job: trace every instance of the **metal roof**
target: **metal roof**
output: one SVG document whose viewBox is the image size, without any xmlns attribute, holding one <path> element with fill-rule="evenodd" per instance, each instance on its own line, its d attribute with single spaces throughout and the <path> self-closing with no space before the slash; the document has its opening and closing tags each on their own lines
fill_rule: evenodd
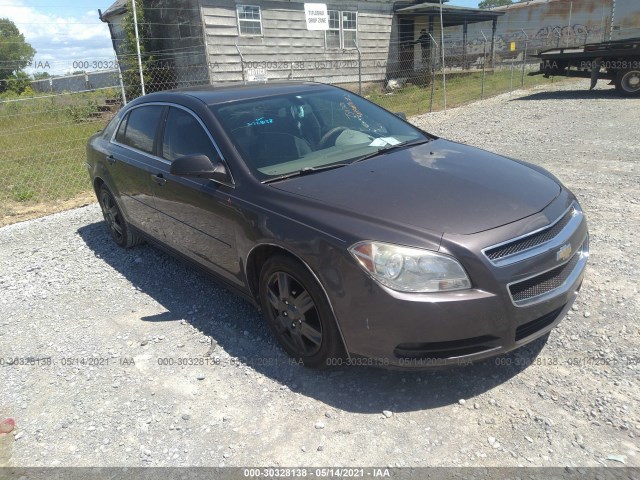
<svg viewBox="0 0 640 480">
<path fill-rule="evenodd" d="M 101 20 L 104 21 L 110 17 L 124 13 L 128 10 L 128 6 L 129 2 L 128 0 L 116 0 L 108 9 L 103 12 L 102 11 Z"/>
<path fill-rule="evenodd" d="M 505 14 L 504 11 L 489 10 L 447 5 L 442 7 L 444 27 L 461 25 L 465 23 L 475 23 L 491 21 Z M 394 10 L 397 15 L 440 15 L 440 5 L 431 3 L 422 3 L 409 6 L 400 6 Z"/>
</svg>

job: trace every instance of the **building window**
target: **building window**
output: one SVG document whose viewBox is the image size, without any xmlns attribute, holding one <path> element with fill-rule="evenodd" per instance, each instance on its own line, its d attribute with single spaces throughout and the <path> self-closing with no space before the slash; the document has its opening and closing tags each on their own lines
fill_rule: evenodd
<svg viewBox="0 0 640 480">
<path fill-rule="evenodd" d="M 325 34 L 325 44 L 327 49 L 354 49 L 357 38 L 357 12 L 329 10 L 329 27 Z"/>
<path fill-rule="evenodd" d="M 237 5 L 237 16 L 240 35 L 262 35 L 261 12 L 259 6 Z"/>
<path fill-rule="evenodd" d="M 328 29 L 326 33 L 325 41 L 327 49 L 338 49 L 341 47 L 340 32 L 340 12 L 338 11 L 328 10 L 329 20 L 329 25 Z"/>
<path fill-rule="evenodd" d="M 357 33 L 357 12 L 346 12 L 342 12 L 342 24 L 343 46 L 344 49 L 356 49 Z"/>
</svg>

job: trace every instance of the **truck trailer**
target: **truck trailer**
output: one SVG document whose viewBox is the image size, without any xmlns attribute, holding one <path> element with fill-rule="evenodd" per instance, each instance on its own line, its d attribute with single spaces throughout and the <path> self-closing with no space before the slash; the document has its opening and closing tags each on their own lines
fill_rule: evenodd
<svg viewBox="0 0 640 480">
<path fill-rule="evenodd" d="M 555 76 L 580 77 L 591 79 L 591 90 L 595 87 L 599 79 L 610 80 L 620 95 L 628 97 L 640 97 L 640 37 L 626 39 L 587 44 L 581 47 L 554 48 L 538 52 L 537 57 L 541 60 L 539 72 L 531 72 L 530 76 L 542 74 L 546 77 Z"/>
</svg>

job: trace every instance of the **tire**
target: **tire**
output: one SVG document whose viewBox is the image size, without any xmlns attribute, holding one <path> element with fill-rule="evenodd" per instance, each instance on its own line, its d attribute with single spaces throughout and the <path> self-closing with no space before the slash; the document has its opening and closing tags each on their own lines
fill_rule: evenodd
<svg viewBox="0 0 640 480">
<path fill-rule="evenodd" d="M 261 271 L 259 289 L 260 302 L 264 316 L 279 343 L 289 356 L 311 368 L 320 369 L 341 363 L 345 353 L 341 337 L 327 299 L 323 291 L 307 268 L 292 258 L 282 255 L 276 255 L 266 261 Z"/>
<path fill-rule="evenodd" d="M 142 238 L 133 231 L 125 219 L 113 195 L 105 185 L 102 185 L 98 192 L 98 199 L 108 230 L 116 244 L 124 248 L 130 248 L 142 243 Z"/>
<path fill-rule="evenodd" d="M 636 97 L 640 96 L 640 69 L 630 69 L 626 70 L 619 70 L 616 76 L 615 87 L 617 92 L 621 95 L 627 97 Z"/>
</svg>

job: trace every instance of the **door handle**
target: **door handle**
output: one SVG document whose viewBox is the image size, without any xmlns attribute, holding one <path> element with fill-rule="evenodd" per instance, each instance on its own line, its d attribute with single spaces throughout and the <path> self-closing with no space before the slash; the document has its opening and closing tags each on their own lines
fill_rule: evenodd
<svg viewBox="0 0 640 480">
<path fill-rule="evenodd" d="M 160 173 L 156 175 L 151 175 L 152 178 L 154 182 L 161 186 L 165 185 L 167 181 L 164 177 L 162 173 Z"/>
<path fill-rule="evenodd" d="M 109 155 L 107 158 L 107 162 L 108 161 L 110 165 L 114 165 L 116 162 L 116 160 L 114 156 L 113 155 Z"/>
</svg>

